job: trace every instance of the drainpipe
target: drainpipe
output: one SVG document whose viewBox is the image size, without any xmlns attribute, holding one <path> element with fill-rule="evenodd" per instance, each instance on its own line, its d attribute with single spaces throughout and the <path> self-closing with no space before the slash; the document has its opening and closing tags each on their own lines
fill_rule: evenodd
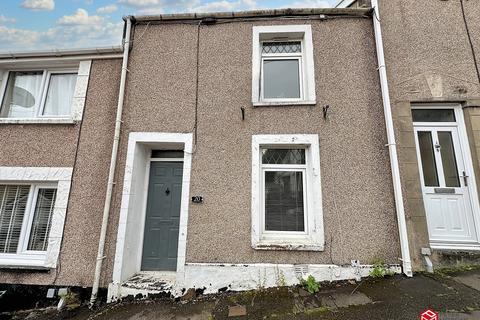
<svg viewBox="0 0 480 320">
<path fill-rule="evenodd" d="M 403 272 L 409 277 L 413 276 L 412 271 L 405 214 L 402 191 L 398 158 L 391 107 L 387 77 L 380 20 L 378 4 L 378 0 L 372 0 L 371 2 L 373 9 L 373 23 L 378 63 L 378 69 L 384 109 L 387 137 L 390 159 L 393 184 L 399 234 L 402 258 Z"/>
<path fill-rule="evenodd" d="M 117 159 L 120 136 L 125 89 L 129 52 L 132 20 L 130 16 L 126 16 L 126 28 L 124 36 L 123 51 L 123 57 L 119 92 L 117 106 L 116 118 L 113 143 L 107 187 L 103 213 L 100 237 L 99 241 L 95 272 L 90 303 L 90 307 L 93 307 L 97 297 L 103 260 L 105 258 L 104 253 L 105 242 L 111 203 L 114 181 L 114 177 Z"/>
</svg>

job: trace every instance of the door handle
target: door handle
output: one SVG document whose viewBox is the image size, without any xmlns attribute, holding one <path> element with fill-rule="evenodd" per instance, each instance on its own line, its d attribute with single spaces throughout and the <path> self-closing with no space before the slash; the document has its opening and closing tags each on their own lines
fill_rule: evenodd
<svg viewBox="0 0 480 320">
<path fill-rule="evenodd" d="M 170 191 L 168 187 L 167 188 L 165 191 L 166 195 L 169 195 Z"/>
<path fill-rule="evenodd" d="M 468 186 L 468 183 L 467 178 L 470 176 L 466 175 L 466 173 L 467 172 L 463 171 L 463 175 L 460 177 L 462 177 L 464 181 L 464 185 L 467 186 Z"/>
</svg>

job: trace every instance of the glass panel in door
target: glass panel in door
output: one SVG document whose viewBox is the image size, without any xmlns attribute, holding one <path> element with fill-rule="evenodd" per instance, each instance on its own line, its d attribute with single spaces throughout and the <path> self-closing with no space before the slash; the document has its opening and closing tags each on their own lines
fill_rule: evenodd
<svg viewBox="0 0 480 320">
<path fill-rule="evenodd" d="M 425 186 L 430 187 L 439 187 L 439 182 L 436 163 L 435 158 L 433 145 L 432 134 L 430 131 L 418 131 L 418 140 L 420 153 L 421 157 L 421 161 L 423 172 L 423 177 Z"/>
<path fill-rule="evenodd" d="M 440 152 L 441 156 L 446 187 L 460 187 L 460 181 L 458 172 L 457 161 L 455 154 L 455 150 L 451 131 L 437 131 L 438 138 L 438 142 L 440 147 Z"/>
</svg>

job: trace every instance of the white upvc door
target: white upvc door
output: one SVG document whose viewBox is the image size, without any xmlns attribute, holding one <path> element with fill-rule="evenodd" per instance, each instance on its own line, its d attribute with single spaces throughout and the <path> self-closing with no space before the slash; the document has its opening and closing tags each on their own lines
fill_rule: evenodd
<svg viewBox="0 0 480 320">
<path fill-rule="evenodd" d="M 419 167 L 422 179 L 422 188 L 431 244 L 472 243 L 478 243 L 470 191 L 469 183 L 473 183 L 473 177 L 469 177 L 465 164 L 465 158 L 461 146 L 457 127 L 439 126 L 415 126 L 415 137 L 417 148 L 417 154 L 420 161 Z"/>
</svg>

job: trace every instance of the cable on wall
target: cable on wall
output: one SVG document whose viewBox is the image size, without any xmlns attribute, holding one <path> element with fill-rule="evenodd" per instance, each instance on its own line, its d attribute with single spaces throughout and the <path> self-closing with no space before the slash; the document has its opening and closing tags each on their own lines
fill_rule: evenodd
<svg viewBox="0 0 480 320">
<path fill-rule="evenodd" d="M 74 157 L 70 186 L 70 190 L 67 201 L 68 205 L 65 214 L 65 222 L 69 213 L 70 205 L 70 200 L 72 196 L 73 187 L 76 182 L 75 177 L 77 170 L 77 166 L 78 154 L 82 132 L 84 120 L 86 116 L 87 112 L 87 105 L 89 89 L 88 91 L 87 89 L 85 97 L 85 102 L 81 119 L 80 119 L 77 139 Z M 60 249 L 57 261 L 57 267 L 55 271 L 55 276 L 52 282 L 52 285 L 56 285 L 57 279 L 61 272 L 61 259 L 63 247 L 63 241 L 65 237 L 61 237 L 60 244 Z M 93 67 L 91 64 L 90 69 L 90 76 L 88 77 L 87 88 L 88 88 L 91 78 L 91 74 Z"/>
<path fill-rule="evenodd" d="M 480 70 L 478 65 L 477 60 L 475 49 L 472 40 L 471 35 L 466 17 L 464 4 L 464 0 L 460 0 L 462 15 L 465 27 L 467 34 L 467 36 L 471 50 L 473 57 L 475 67 L 479 83 L 480 85 Z"/>
<path fill-rule="evenodd" d="M 199 55 L 200 33 L 200 27 L 202 23 L 202 20 L 200 20 L 197 25 L 197 33 L 196 54 L 196 71 L 195 98 L 195 102 L 194 123 L 194 138 L 193 153 L 195 152 L 197 143 L 198 118 L 198 104 L 199 82 Z"/>
</svg>

